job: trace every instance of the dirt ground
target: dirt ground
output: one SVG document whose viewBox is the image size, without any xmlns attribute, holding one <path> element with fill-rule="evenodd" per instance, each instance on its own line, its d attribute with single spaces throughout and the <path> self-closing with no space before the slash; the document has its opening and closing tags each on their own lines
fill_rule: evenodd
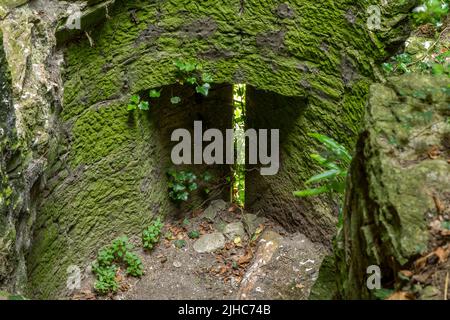
<svg viewBox="0 0 450 320">
<path fill-rule="evenodd" d="M 138 237 L 130 239 L 143 262 L 145 273 L 140 279 L 120 275 L 120 291 L 115 295 L 100 297 L 93 293 L 93 284 L 95 280 L 92 275 L 85 279 L 82 290 L 74 294 L 73 299 L 97 299 L 134 300 L 151 299 L 161 300 L 192 299 L 211 299 L 216 300 L 231 299 L 307 299 L 311 288 L 317 278 L 319 268 L 326 249 L 320 244 L 313 243 L 300 233 L 288 233 L 280 226 L 270 221 L 258 218 L 259 224 L 251 229 L 250 225 L 244 224 L 246 233 L 239 236 L 225 234 L 226 240 L 223 247 L 211 252 L 198 253 L 193 246 L 198 239 L 192 239 L 187 235 L 193 230 L 198 231 L 200 237 L 206 234 L 217 234 L 226 231 L 227 224 L 242 222 L 245 212 L 233 205 L 228 205 L 225 209 L 220 211 L 213 217 L 209 217 L 202 211 L 197 212 L 186 219 L 181 220 L 169 217 L 165 222 L 162 239 L 152 251 L 144 251 Z"/>
</svg>

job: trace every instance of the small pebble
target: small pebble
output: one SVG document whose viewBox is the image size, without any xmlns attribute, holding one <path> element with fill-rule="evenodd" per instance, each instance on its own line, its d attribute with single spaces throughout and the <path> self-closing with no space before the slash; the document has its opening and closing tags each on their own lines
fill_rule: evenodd
<svg viewBox="0 0 450 320">
<path fill-rule="evenodd" d="M 178 268 L 182 266 L 182 265 L 179 261 L 175 261 L 173 264 L 174 267 Z"/>
</svg>

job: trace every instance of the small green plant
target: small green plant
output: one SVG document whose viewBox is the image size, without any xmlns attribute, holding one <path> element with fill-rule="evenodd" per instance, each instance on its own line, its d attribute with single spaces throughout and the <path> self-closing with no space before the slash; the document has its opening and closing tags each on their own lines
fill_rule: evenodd
<svg viewBox="0 0 450 320">
<path fill-rule="evenodd" d="M 131 252 L 133 246 L 128 242 L 128 238 L 125 236 L 116 239 L 108 246 L 102 249 L 98 253 L 97 258 L 92 265 L 92 270 L 96 277 L 96 281 L 94 285 L 95 291 L 102 295 L 117 292 L 119 285 L 117 278 L 118 264 L 124 264 L 126 267 L 126 271 L 129 276 L 139 277 L 143 275 L 143 266 L 141 261 L 137 255 Z"/>
<path fill-rule="evenodd" d="M 197 190 L 198 186 L 196 182 L 197 178 L 196 175 L 191 172 L 185 171 L 181 171 L 169 170 L 167 174 L 169 179 L 169 197 L 173 202 L 178 204 L 184 201 L 187 201 L 191 192 Z"/>
<path fill-rule="evenodd" d="M 188 237 L 191 239 L 196 239 L 200 237 L 200 233 L 198 231 L 194 230 L 193 230 L 188 233 Z"/>
<path fill-rule="evenodd" d="M 450 75 L 450 51 L 446 48 L 439 49 L 439 44 L 442 43 L 441 39 L 445 30 L 441 31 L 439 29 L 444 26 L 444 21 L 449 12 L 449 5 L 448 0 L 423 0 L 421 5 L 417 7 L 413 10 L 412 17 L 415 22 L 418 26 L 432 25 L 431 30 L 435 31 L 435 41 L 424 42 L 424 54 L 414 57 L 405 52 L 397 55 L 393 57 L 388 61 L 381 65 L 386 74 L 400 74 L 414 72 L 436 75 Z"/>
<path fill-rule="evenodd" d="M 113 250 L 110 248 L 106 248 L 99 251 L 97 259 L 97 262 L 99 266 L 110 266 L 114 262 L 115 258 Z"/>
<path fill-rule="evenodd" d="M 131 276 L 136 277 L 141 277 L 143 274 L 143 266 L 142 262 L 139 257 L 135 254 L 131 252 L 126 252 L 125 256 L 124 257 L 124 262 L 125 262 L 127 266 L 126 273 Z"/>
<path fill-rule="evenodd" d="M 327 151 L 324 156 L 316 153 L 310 155 L 311 158 L 320 166 L 325 170 L 322 173 L 315 175 L 305 182 L 307 185 L 312 184 L 318 184 L 318 187 L 294 192 L 294 196 L 301 197 L 315 196 L 327 192 L 335 192 L 341 194 L 345 193 L 346 178 L 352 158 L 346 148 L 327 136 L 316 133 L 310 133 L 309 136 L 312 137 L 321 142 Z"/>
<path fill-rule="evenodd" d="M 133 111 L 138 109 L 144 111 L 148 111 L 150 108 L 150 102 L 148 101 L 142 100 L 140 96 L 136 94 L 132 95 L 128 104 L 128 111 Z M 163 90 L 157 90 L 153 89 L 149 91 L 149 96 L 151 99 L 155 99 L 160 97 L 161 95 L 161 91 Z"/>
<path fill-rule="evenodd" d="M 139 95 L 132 95 L 129 102 L 128 107 L 128 111 L 133 111 L 137 109 L 145 111 L 149 110 L 149 102 L 142 100 L 141 99 Z"/>
<path fill-rule="evenodd" d="M 150 89 L 149 96 L 151 98 L 159 98 L 161 95 L 161 90 L 158 91 L 154 89 L 152 89 L 151 91 Z"/>
<path fill-rule="evenodd" d="M 394 291 L 393 289 L 389 289 L 381 288 L 382 289 L 378 289 L 374 290 L 374 293 L 373 293 L 376 299 L 380 300 L 384 300 L 388 298 L 388 297 L 394 293 Z"/>
<path fill-rule="evenodd" d="M 118 282 L 116 279 L 117 266 L 113 265 L 109 266 L 100 267 L 98 266 L 93 270 L 96 275 L 97 279 L 94 285 L 94 289 L 100 294 L 105 295 L 109 293 L 117 293 L 119 286 Z"/>
<path fill-rule="evenodd" d="M 122 259 L 128 251 L 133 249 L 133 245 L 128 242 L 128 237 L 124 236 L 121 237 L 116 239 L 112 242 L 110 248 L 116 260 Z"/>
<path fill-rule="evenodd" d="M 443 75 L 445 74 L 450 75 L 450 49 L 441 53 L 430 51 L 420 59 L 413 61 L 412 56 L 407 53 L 403 53 L 395 56 L 388 62 L 382 64 L 382 67 L 386 74 L 401 74 L 415 72 L 433 75 Z"/>
<path fill-rule="evenodd" d="M 177 60 L 178 61 L 173 62 L 177 69 L 177 80 L 181 85 L 188 84 L 194 86 L 196 92 L 206 97 L 209 93 L 213 79 L 211 75 L 202 72 L 202 67 L 198 62 L 194 62 Z M 181 102 L 181 98 L 177 96 L 171 98 L 171 104 L 177 104 Z"/>
<path fill-rule="evenodd" d="M 187 243 L 186 242 L 186 241 L 182 239 L 177 239 L 179 240 L 174 241 L 174 244 L 176 248 L 180 249 L 185 247 Z"/>
<path fill-rule="evenodd" d="M 161 232 L 163 225 L 159 218 L 154 221 L 143 232 L 142 235 L 142 239 L 143 247 L 148 250 L 150 250 L 154 248 L 154 247 L 158 242 L 160 238 Z"/>
<path fill-rule="evenodd" d="M 439 28 L 442 26 L 444 18 L 446 17 L 449 12 L 449 6 L 448 1 L 442 0 L 424 0 L 420 6 L 415 8 L 413 12 L 413 17 L 416 23 L 419 25 L 430 23 Z"/>
</svg>

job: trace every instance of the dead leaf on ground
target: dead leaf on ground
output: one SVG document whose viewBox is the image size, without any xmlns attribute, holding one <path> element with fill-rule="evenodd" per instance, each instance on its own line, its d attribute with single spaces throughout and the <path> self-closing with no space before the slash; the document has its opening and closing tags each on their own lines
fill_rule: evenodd
<svg viewBox="0 0 450 320">
<path fill-rule="evenodd" d="M 438 215 L 439 214 L 443 213 L 445 209 L 445 207 L 441 200 L 440 199 L 437 195 L 433 195 L 433 198 Z"/>
<path fill-rule="evenodd" d="M 400 273 L 404 276 L 408 278 L 411 278 L 413 276 L 413 272 L 412 272 L 408 270 L 401 270 Z"/>
<path fill-rule="evenodd" d="M 253 254 L 251 250 L 247 250 L 246 254 L 240 257 L 239 257 L 238 261 L 237 261 L 240 266 L 247 264 L 252 260 L 253 256 Z"/>
<path fill-rule="evenodd" d="M 226 266 L 222 266 L 219 271 L 218 274 L 221 275 L 222 275 L 227 272 L 228 268 Z"/>
<path fill-rule="evenodd" d="M 386 300 L 414 300 L 414 296 L 412 293 L 403 291 L 398 291 L 389 296 Z"/>
<path fill-rule="evenodd" d="M 95 294 L 89 290 L 84 290 L 79 293 L 74 295 L 72 298 L 72 300 L 95 300 L 97 299 Z"/>
<path fill-rule="evenodd" d="M 450 246 L 449 246 L 445 249 L 442 247 L 437 248 L 434 252 L 434 253 L 439 259 L 439 263 L 445 263 L 450 254 Z"/>
<path fill-rule="evenodd" d="M 441 153 L 438 146 L 434 145 L 429 149 L 427 153 L 430 159 L 437 159 Z"/>
<path fill-rule="evenodd" d="M 129 284 L 124 282 L 125 283 L 121 283 L 120 287 L 120 291 L 124 292 L 128 291 L 131 287 Z"/>
<path fill-rule="evenodd" d="M 427 264 L 428 258 L 432 257 L 434 255 L 439 258 L 439 263 L 443 263 L 446 261 L 450 254 L 450 246 L 446 247 L 448 248 L 439 247 L 434 251 L 428 254 L 427 255 L 416 260 L 414 264 L 417 270 L 418 269 L 419 270 L 424 268 Z"/>
</svg>

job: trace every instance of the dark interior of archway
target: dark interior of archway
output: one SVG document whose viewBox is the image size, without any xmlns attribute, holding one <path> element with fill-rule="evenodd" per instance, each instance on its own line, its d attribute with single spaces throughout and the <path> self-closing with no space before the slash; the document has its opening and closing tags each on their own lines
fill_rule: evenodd
<svg viewBox="0 0 450 320">
<path fill-rule="evenodd" d="M 211 128 L 219 129 L 225 137 L 225 130 L 234 128 L 237 124 L 235 109 L 236 105 L 236 90 L 237 86 L 244 88 L 245 113 L 243 117 L 245 124 L 245 129 L 279 129 L 280 135 L 280 173 L 284 170 L 283 163 L 286 157 L 294 156 L 284 145 L 289 139 L 290 135 L 307 106 L 307 99 L 303 97 L 288 97 L 273 92 L 261 90 L 249 85 L 214 84 L 211 89 L 207 98 L 196 93 L 194 89 L 188 86 L 172 85 L 163 87 L 161 91 L 161 97 L 155 100 L 150 100 L 151 105 L 149 114 L 142 113 L 156 126 L 161 150 L 158 150 L 162 170 L 169 170 L 173 168 L 178 171 L 190 171 L 201 177 L 206 171 L 212 175 L 213 179 L 208 187 L 209 191 L 207 195 L 202 188 L 192 193 L 188 206 L 181 207 L 182 211 L 191 209 L 209 200 L 220 199 L 237 201 L 237 192 L 232 188 L 242 188 L 244 184 L 237 187 L 233 180 L 233 171 L 237 167 L 225 164 L 205 165 L 207 164 L 173 165 L 170 157 L 172 149 L 178 142 L 171 142 L 172 131 L 181 128 L 187 129 L 193 137 L 194 121 L 202 121 L 204 131 Z M 245 206 L 249 209 L 259 211 L 270 216 L 282 224 L 286 224 L 290 220 L 282 215 L 288 215 L 293 210 L 288 202 L 284 203 L 274 194 L 286 181 L 280 181 L 279 176 L 261 176 L 258 165 L 245 164 L 244 168 L 245 186 Z M 180 104 L 172 104 L 171 99 L 174 95 L 181 98 Z M 269 136 L 269 154 L 271 153 L 270 146 L 270 133 Z M 143 91 L 142 97 L 149 96 Z M 287 175 L 283 174 L 281 180 L 285 179 Z M 269 208 L 269 213 L 265 212 L 264 208 Z M 204 141 L 203 147 L 209 143 Z"/>
</svg>

